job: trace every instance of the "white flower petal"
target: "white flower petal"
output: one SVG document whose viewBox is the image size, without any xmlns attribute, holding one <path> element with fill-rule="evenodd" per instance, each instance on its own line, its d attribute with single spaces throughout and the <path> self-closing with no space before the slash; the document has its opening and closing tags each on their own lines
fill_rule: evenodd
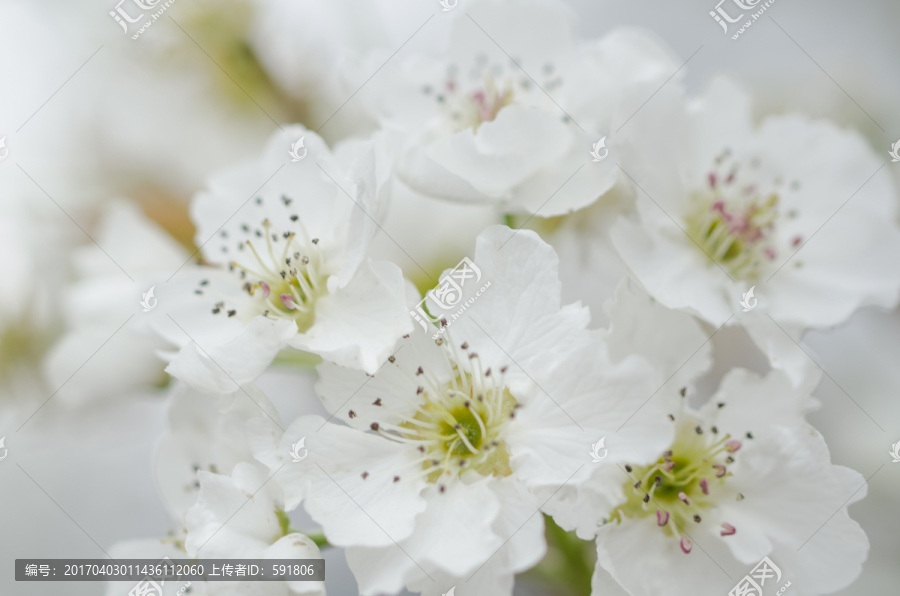
<svg viewBox="0 0 900 596">
<path fill-rule="evenodd" d="M 334 239 L 339 220 L 336 216 L 341 206 L 349 214 L 349 209 L 341 202 L 348 200 L 318 166 L 319 161 L 328 172 L 338 170 L 325 143 L 318 135 L 301 127 L 292 127 L 272 135 L 261 160 L 231 168 L 215 174 L 207 183 L 207 189 L 197 195 L 191 203 L 191 217 L 197 228 L 195 240 L 211 262 L 226 261 L 238 255 L 223 256 L 222 247 L 231 249 L 243 233 L 241 226 L 245 224 L 255 229 L 265 217 L 279 230 L 292 229 L 294 225 L 289 216 L 303 213 L 303 224 L 312 237 L 322 238 L 326 243 Z M 304 146 L 308 153 L 303 160 L 294 163 L 289 153 L 294 142 L 304 136 Z M 277 208 L 260 209 L 257 198 L 266 206 L 271 205 Z M 283 195 L 292 200 L 291 205 L 283 205 Z"/>
<path fill-rule="evenodd" d="M 734 368 L 724 376 L 716 393 L 702 409 L 701 413 L 709 423 L 718 425 L 724 432 L 731 432 L 740 440 L 745 432 L 766 428 L 774 425 L 793 426 L 804 424 L 804 416 L 818 406 L 818 401 L 811 397 L 809 392 L 794 386 L 786 374 L 774 370 L 764 377 L 744 369 Z"/>
<path fill-rule="evenodd" d="M 609 347 L 610 357 L 615 361 L 622 359 L 628 354 L 640 354 L 651 363 L 660 383 L 671 379 L 673 385 L 679 387 L 688 386 L 712 366 L 712 346 L 707 342 L 708 336 L 693 317 L 681 312 L 668 309 L 656 302 L 641 289 L 626 281 L 618 286 L 615 299 L 606 305 L 605 309 L 610 322 L 609 328 L 598 333 Z"/>
<path fill-rule="evenodd" d="M 858 571 L 867 550 L 865 534 L 846 515 L 846 505 L 851 497 L 858 499 L 865 496 L 865 482 L 860 475 L 831 465 L 827 448 L 821 436 L 809 426 L 792 427 L 772 427 L 755 433 L 753 441 L 745 441 L 733 480 L 733 487 L 746 497 L 740 502 L 725 501 L 720 507 L 720 516 L 739 530 L 728 543 L 737 555 L 751 562 L 765 554 L 765 542 L 776 543 L 797 549 L 837 512 L 842 515 L 849 532 L 837 542 L 826 545 L 820 542 L 817 549 L 803 555 L 803 561 L 825 547 L 855 554 L 847 562 Z M 838 566 L 833 573 L 846 575 Z"/>
<path fill-rule="evenodd" d="M 900 253 L 900 231 L 891 219 L 871 213 L 860 213 L 855 204 L 848 204 L 798 252 L 794 259 L 764 287 L 769 299 L 771 316 L 778 322 L 810 327 L 832 326 L 848 319 L 853 312 L 864 306 L 878 306 L 889 308 L 895 306 L 900 295 L 900 274 L 896 265 L 896 255 Z M 859 193 L 868 195 L 853 198 L 865 201 L 873 197 L 864 190 Z"/>
<path fill-rule="evenodd" d="M 651 232 L 647 227 L 634 223 L 623 218 L 618 221 L 611 231 L 613 242 L 620 255 L 649 294 L 670 308 L 687 310 L 717 326 L 721 325 L 733 314 L 736 307 L 734 296 L 738 294 L 729 295 L 726 290 L 732 287 L 731 282 L 724 272 L 709 262 L 707 258 L 680 228 L 670 222 L 664 222 Z M 649 205 L 646 210 L 657 209 Z M 667 216 L 657 215 L 660 220 Z"/>
<path fill-rule="evenodd" d="M 405 304 L 405 285 L 401 269 L 392 263 L 380 261 L 363 263 L 348 285 L 317 300 L 315 322 L 309 330 L 295 337 L 290 344 L 295 347 L 316 353 L 342 366 L 360 368 L 372 374 L 384 362 L 398 338 L 412 329 L 412 322 Z"/>
<path fill-rule="evenodd" d="M 394 364 L 384 364 L 373 377 L 360 370 L 351 370 L 325 361 L 316 368 L 320 377 L 315 387 L 326 409 L 344 422 L 362 430 L 368 430 L 373 422 L 384 424 L 398 424 L 414 412 L 414 400 L 419 384 L 415 381 L 417 369 L 421 367 L 445 382 L 450 380 L 450 366 L 430 336 L 416 329 L 409 337 L 400 341 L 395 347 Z"/>
<path fill-rule="evenodd" d="M 242 463 L 235 467 L 232 477 L 200 471 L 199 476 L 201 487 L 197 503 L 186 515 L 188 535 L 184 546 L 191 556 L 234 558 L 253 558 L 280 535 L 280 527 L 272 490 L 278 488 L 269 483 L 260 469 L 252 464 Z"/>
<path fill-rule="evenodd" d="M 479 235 L 473 262 L 481 270 L 481 280 L 469 279 L 464 287 L 460 304 L 470 304 L 457 320 L 448 315 L 451 324 L 448 328 L 453 337 L 477 345 L 477 351 L 485 363 L 515 363 L 512 373 L 521 367 L 529 377 L 546 378 L 550 370 L 570 352 L 583 346 L 591 340 L 585 329 L 589 321 L 589 312 L 578 304 L 561 308 L 561 285 L 558 279 L 558 259 L 552 248 L 531 231 L 514 231 L 504 226 L 491 226 Z M 443 311 L 429 294 L 429 310 L 436 317 Z M 554 358 L 547 359 L 548 350 L 554 350 Z"/>
<path fill-rule="evenodd" d="M 808 388 L 806 393 L 810 393 L 818 382 L 822 375 L 821 369 L 797 344 L 792 338 L 801 338 L 802 330 L 793 325 L 782 323 L 776 324 L 764 314 L 754 311 L 736 319 L 759 349 L 768 357 L 771 366 L 786 373 L 795 386 Z"/>
<path fill-rule="evenodd" d="M 645 405 L 654 391 L 651 369 L 645 361 L 633 356 L 613 365 L 600 355 L 602 347 L 597 345 L 595 354 L 586 353 L 570 357 L 542 387 L 547 393 L 539 392 L 517 415 L 511 424 L 509 441 L 514 469 L 526 484 L 557 489 L 562 483 L 575 484 L 582 482 L 593 473 L 598 465 L 590 454 L 593 444 L 605 438 L 605 447 L 597 452 L 606 455 L 606 464 L 649 462 L 668 446 L 672 438 L 672 426 L 665 417 L 665 409 L 660 401 Z M 633 418 L 641 409 L 645 418 Z"/>
<path fill-rule="evenodd" d="M 322 525 L 329 542 L 337 546 L 385 546 L 404 539 L 413 531 L 416 516 L 427 506 L 419 494 L 426 485 L 420 470 L 406 464 L 414 458 L 415 450 L 378 436 L 324 421 L 318 416 L 304 416 L 296 420 L 285 432 L 278 446 L 283 463 L 278 465 L 276 481 L 284 491 L 286 509 L 291 510 L 301 502 L 310 516 Z M 302 438 L 309 456 L 294 464 L 290 455 L 292 448 Z M 273 455 L 262 454 L 261 459 L 275 463 Z"/>
<path fill-rule="evenodd" d="M 501 503 L 493 491 L 494 480 L 482 479 L 470 485 L 458 483 L 447 488 L 446 492 L 440 494 L 433 488 L 427 492 L 427 509 L 417 517 L 415 532 L 399 544 L 375 551 L 367 549 L 348 549 L 348 561 L 363 593 L 383 590 L 396 582 L 384 577 L 382 569 L 390 569 L 408 585 L 417 583 L 413 578 L 422 577 L 429 584 L 434 583 L 422 573 L 423 568 L 432 576 L 432 571 L 457 577 L 467 577 L 502 546 L 504 540 L 491 528 L 501 509 Z"/>
<path fill-rule="evenodd" d="M 290 321 L 281 320 L 275 321 L 260 317 L 255 317 L 240 335 L 229 343 L 207 349 L 192 342 L 184 347 L 177 357 L 167 367 L 165 371 L 195 388 L 208 393 L 228 393 L 236 391 L 240 386 L 252 382 L 269 366 L 274 358 L 296 334 L 296 325 Z"/>
<path fill-rule="evenodd" d="M 378 133 L 372 141 L 343 143 L 336 148 L 336 158 L 341 162 L 348 162 L 345 178 L 354 181 L 353 188 L 354 195 L 343 198 L 353 202 L 346 228 L 347 249 L 340 271 L 334 278 L 337 287 L 345 287 L 366 259 L 370 242 L 371 242 L 387 215 L 389 198 L 392 193 L 391 176 L 393 166 L 384 133 Z M 333 172 L 331 176 L 340 176 L 340 172 Z"/>
<path fill-rule="evenodd" d="M 273 559 L 321 559 L 322 557 L 319 549 L 313 541 L 305 535 L 297 533 L 291 533 L 280 538 L 263 552 L 262 558 Z M 318 581 L 293 581 L 286 582 L 292 593 L 299 594 L 308 594 L 324 596 L 325 592 L 324 582 Z"/>
<path fill-rule="evenodd" d="M 256 421 L 265 429 L 277 429 L 279 415 L 264 393 L 254 386 L 248 384 L 233 394 L 213 395 L 202 394 L 179 383 L 174 389 L 168 412 L 169 431 L 161 438 L 155 454 L 156 479 L 165 504 L 174 518 L 183 521 L 185 513 L 196 500 L 195 484 L 198 470 L 211 471 L 229 476 L 238 463 L 252 461 L 246 426 L 249 421 Z"/>
<path fill-rule="evenodd" d="M 574 212 L 590 205 L 606 194 L 617 183 L 618 173 L 614 163 L 610 160 L 595 163 L 586 149 L 592 144 L 588 142 L 574 142 L 566 157 L 555 161 L 546 166 L 522 184 L 515 194 L 515 199 L 508 207 L 511 211 L 535 214 L 545 218 L 556 217 Z"/>
<path fill-rule="evenodd" d="M 451 172 L 466 180 L 482 193 L 503 198 L 507 189 L 523 182 L 535 174 L 543 164 L 563 157 L 575 141 L 574 136 L 558 117 L 533 108 L 511 105 L 502 109 L 494 120 L 481 125 L 476 132 L 466 130 L 436 139 L 426 150 L 428 156 Z"/>
<path fill-rule="evenodd" d="M 675 596 L 719 596 L 727 593 L 736 583 L 737 572 L 730 575 L 722 569 L 737 568 L 723 543 L 702 544 L 702 549 L 695 543 L 690 555 L 682 553 L 678 538 L 664 535 L 654 520 L 649 519 L 634 521 L 629 520 L 620 524 L 611 524 L 602 528 L 597 540 L 598 562 L 595 575 L 607 572 L 631 595 L 668 594 Z M 596 578 L 597 585 L 601 585 L 604 580 Z M 639 566 L 634 561 L 643 561 Z"/>
</svg>

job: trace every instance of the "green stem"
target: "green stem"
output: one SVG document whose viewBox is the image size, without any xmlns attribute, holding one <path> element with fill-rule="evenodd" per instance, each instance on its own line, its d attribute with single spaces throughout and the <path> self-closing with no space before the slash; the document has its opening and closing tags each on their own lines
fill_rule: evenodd
<svg viewBox="0 0 900 596">
<path fill-rule="evenodd" d="M 314 532 L 298 532 L 302 533 L 311 539 L 320 549 L 331 548 L 330 544 L 322 531 L 318 531 Z"/>
<path fill-rule="evenodd" d="M 548 545 L 548 552 L 541 564 L 526 573 L 540 583 L 554 587 L 552 593 L 570 596 L 591 596 L 591 583 L 596 557 L 594 546 L 592 542 L 579 539 L 573 532 L 566 532 L 545 515 L 545 533 Z"/>
<path fill-rule="evenodd" d="M 331 546 L 324 534 L 323 530 L 304 531 L 298 530 L 290 527 L 290 520 L 289 516 L 286 512 L 276 508 L 275 513 L 278 520 L 282 532 L 282 536 L 295 533 L 302 534 L 309 538 L 321 549 L 332 547 Z"/>
</svg>

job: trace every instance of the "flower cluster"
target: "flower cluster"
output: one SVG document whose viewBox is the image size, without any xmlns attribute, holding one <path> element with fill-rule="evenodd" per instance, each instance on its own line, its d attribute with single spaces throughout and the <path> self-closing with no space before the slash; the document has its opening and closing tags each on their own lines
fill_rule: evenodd
<svg viewBox="0 0 900 596">
<path fill-rule="evenodd" d="M 254 26 L 215 25 L 215 9 L 198 2 L 185 24 L 206 23 L 199 41 L 232 56 L 237 45 L 255 50 L 236 83 L 269 99 L 276 116 L 299 122 L 276 129 L 256 156 L 208 175 L 185 209 L 194 237 L 182 244 L 165 218 L 150 218 L 128 198 L 94 207 L 97 245 L 75 251 L 62 309 L 44 304 L 45 276 L 5 276 L 0 288 L 0 387 L 12 393 L 12 354 L 39 367 L 72 405 L 107 400 L 150 386 L 167 397 L 168 426 L 156 452 L 156 480 L 175 527 L 168 537 L 119 543 L 116 556 L 311 559 L 342 551 L 361 595 L 510 596 L 519 574 L 536 573 L 554 556 L 584 553 L 593 595 L 724 595 L 765 556 L 799 595 L 839 591 L 856 580 L 868 552 L 868 538 L 846 509 L 865 494 L 862 475 L 832 462 L 823 438 L 808 421 L 820 377 L 796 343 L 804 332 L 834 327 L 865 306 L 896 307 L 900 293 L 900 237 L 893 184 L 877 172 L 884 161 L 857 132 L 796 113 L 753 118 L 751 97 L 733 81 L 717 78 L 700 94 L 686 91 L 682 60 L 647 32 L 623 27 L 597 39 L 580 38 L 572 14 L 552 0 L 471 0 L 431 17 L 419 40 L 392 54 L 381 19 L 272 1 L 242 6 Z M 82 356 L 129 314 L 135 318 L 117 340 L 119 368 L 67 381 Z M 325 582 L 195 584 L 199 594 L 325 594 Z M 18 209 L 0 243 L 40 244 L 15 226 Z M 735 337 L 748 355 L 744 364 L 722 356 Z M 43 360 L 19 344 L 20 338 L 50 345 Z M 104 256 L 124 258 L 131 283 Z M 334 40 L 308 23 L 318 17 Z M 111 583 L 106 594 L 125 594 L 128 588 Z"/>
</svg>

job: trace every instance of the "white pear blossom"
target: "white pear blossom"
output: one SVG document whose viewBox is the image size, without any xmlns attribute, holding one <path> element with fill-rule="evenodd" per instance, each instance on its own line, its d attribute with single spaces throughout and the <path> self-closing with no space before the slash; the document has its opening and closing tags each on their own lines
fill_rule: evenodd
<svg viewBox="0 0 900 596">
<path fill-rule="evenodd" d="M 725 594 L 766 555 L 780 568 L 795 593 L 806 595 L 830 593 L 849 585 L 857 576 L 868 553 L 868 541 L 860 526 L 847 515 L 847 505 L 865 497 L 865 480 L 855 471 L 831 464 L 828 450 L 821 436 L 803 421 L 803 415 L 815 402 L 794 387 L 784 373 L 774 371 L 763 377 L 737 368 L 726 375 L 718 392 L 699 411 L 685 405 L 671 412 L 677 437 L 651 465 L 627 465 L 617 472 L 619 485 L 597 536 L 598 561 L 594 581 L 594 593 L 642 595 L 659 594 Z M 622 589 L 610 589 L 610 577 L 619 583 Z"/>
<path fill-rule="evenodd" d="M 135 540 L 117 544 L 111 550 L 118 558 L 159 559 L 166 557 L 173 560 L 198 558 L 245 559 L 321 559 L 320 551 L 312 539 L 290 528 L 290 521 L 282 509 L 278 488 L 268 481 L 262 466 L 245 462 L 237 465 L 230 476 L 201 471 L 198 475 L 200 487 L 196 504 L 188 511 L 186 537 L 182 539 L 171 538 Z M 165 583 L 164 592 L 166 596 L 184 593 L 214 596 L 289 596 L 298 594 L 325 596 L 324 582 L 318 581 L 259 582 L 255 581 L 169 581 Z M 136 582 L 109 582 L 106 588 L 105 596 L 126 596 L 134 587 Z"/>
<path fill-rule="evenodd" d="M 412 328 L 405 304 L 405 286 L 400 268 L 392 263 L 366 259 L 368 244 L 377 227 L 386 177 L 384 155 L 371 144 L 347 146 L 334 158 L 318 136 L 304 129 L 293 127 L 291 138 L 275 134 L 261 161 L 224 172 L 210 180 L 210 189 L 196 196 L 192 210 L 205 265 L 189 274 L 197 278 L 196 295 L 183 298 L 203 305 L 204 313 L 172 317 L 196 343 L 189 344 L 166 368 L 171 374 L 205 391 L 226 392 L 257 377 L 283 348 L 290 347 L 321 355 L 339 363 L 372 372 L 386 359 L 395 340 Z M 289 153 L 301 137 L 305 142 L 297 161 Z"/>
<path fill-rule="evenodd" d="M 238 160 L 251 159 L 273 131 L 295 122 L 317 130 L 330 141 L 375 131 L 375 121 L 354 105 L 343 105 L 362 80 L 343 80 L 362 53 L 399 46 L 379 8 L 361 0 L 293 2 L 286 0 L 198 0 L 171 3 L 140 39 L 131 39 L 143 23 L 166 3 L 144 2 L 110 6 L 106 0 L 84 0 L 75 6 L 59 6 L 61 22 L 75 22 L 106 42 L 101 58 L 78 78 L 97 91 L 89 95 L 94 103 L 85 106 L 85 132 L 77 136 L 88 145 L 86 170 L 92 183 L 114 194 L 124 194 L 150 202 L 166 199 L 185 202 L 212 173 Z M 134 18 L 143 13 L 147 17 L 128 27 L 127 34 L 108 13 L 118 7 Z"/>
<path fill-rule="evenodd" d="M 13 198 L 4 198 L 5 203 L 0 206 L 0 251 L 9 256 L 0 263 L 0 417 L 28 417 L 46 398 L 48 384 L 42 374 L 42 362 L 46 352 L 58 337 L 62 322 L 62 299 L 57 286 L 71 274 L 69 264 L 58 256 L 76 243 L 75 232 L 54 213 L 35 213 L 26 209 L 26 202 Z"/>
<path fill-rule="evenodd" d="M 430 50 L 391 60 L 382 75 L 365 89 L 362 95 L 382 119 L 408 134 L 398 166 L 398 177 L 420 192 L 457 201 L 502 204 L 508 211 L 559 215 L 587 206 L 612 187 L 618 176 L 612 159 L 601 161 L 616 150 L 614 132 L 663 81 L 678 71 L 678 60 L 650 36 L 635 30 L 619 30 L 602 39 L 588 42 L 576 39 L 573 16 L 562 3 L 534 0 L 464 2 L 446 18 L 450 28 L 445 37 L 440 34 L 443 23 L 429 23 Z M 600 160 L 590 156 L 595 144 Z"/>
<path fill-rule="evenodd" d="M 178 382 L 173 389 L 168 409 L 169 428 L 159 441 L 155 456 L 156 477 L 163 500 L 173 518 L 183 527 L 186 513 L 196 502 L 200 484 L 198 477 L 200 471 L 229 476 L 238 464 L 253 461 L 247 428 L 248 422 L 253 420 L 277 428 L 281 426 L 281 417 L 266 395 L 254 385 L 245 385 L 233 393 L 208 396 Z"/>
<path fill-rule="evenodd" d="M 328 559 L 328 590 L 337 594 L 455 596 L 580 592 L 603 596 L 750 596 L 746 577 L 762 561 L 779 568 L 757 596 L 812 596 L 847 592 L 868 564 L 857 591 L 885 593 L 879 558 L 855 517 L 869 487 L 882 487 L 899 443 L 887 427 L 867 441 L 815 411 L 833 395 L 865 425 L 888 426 L 857 394 L 881 394 L 896 352 L 888 318 L 868 315 L 900 303 L 900 211 L 897 204 L 897 143 L 875 100 L 831 72 L 824 81 L 852 100 L 854 115 L 828 108 L 838 122 L 864 121 L 870 138 L 837 123 L 786 110 L 770 97 L 751 97 L 726 78 L 713 78 L 697 97 L 685 90 L 695 54 L 672 51 L 650 32 L 603 22 L 600 36 L 566 0 L 98 0 L 48 3 L 0 2 L 0 312 L 0 474 L 5 480 L 0 522 L 7 543 L 32 549 L 47 533 L 59 551 L 148 559 Z M 327 582 L 173 581 L 158 596 L 324 596 Z M 135 596 L 136 581 L 107 582 L 105 596 Z M 860 520 L 891 505 L 886 490 Z M 121 511 L 94 507 L 98 490 Z M 882 523 L 871 543 L 885 542 L 892 528 Z M 0 579 L 0 593 L 16 592 L 12 577 Z M 833 455 L 813 423 L 836 440 Z"/>
<path fill-rule="evenodd" d="M 638 354 L 654 365 L 656 392 L 647 407 L 655 404 L 653 416 L 663 410 L 674 432 L 670 443 L 648 463 L 628 462 L 615 468 L 603 467 L 583 485 L 566 489 L 545 508 L 559 525 L 585 539 L 597 536 L 598 562 L 594 578 L 594 593 L 639 596 L 663 593 L 682 594 L 725 594 L 766 555 L 776 562 L 800 594 L 831 593 L 850 583 L 858 574 L 869 545 L 863 532 L 847 515 L 846 506 L 865 495 L 865 482 L 857 472 L 831 464 L 823 439 L 805 422 L 805 415 L 819 404 L 810 394 L 821 375 L 812 375 L 796 385 L 783 371 L 773 370 L 764 376 L 736 367 L 725 374 L 718 389 L 699 409 L 688 404 L 697 397 L 699 382 L 710 369 L 712 350 L 703 327 L 686 313 L 664 307 L 627 282 L 617 289 L 616 300 L 607 305 L 610 327 L 598 332 L 614 361 L 628 354 Z M 832 571 L 820 562 L 824 559 L 834 561 Z"/>
<path fill-rule="evenodd" d="M 189 291 L 190 287 L 167 286 L 166 280 L 189 259 L 189 254 L 167 233 L 143 214 L 135 204 L 119 200 L 104 205 L 94 236 L 96 241 L 77 248 L 72 257 L 75 281 L 59 295 L 65 320 L 65 332 L 51 348 L 44 363 L 45 375 L 53 387 L 59 388 L 58 398 L 76 403 L 83 403 L 100 398 L 119 397 L 142 387 L 166 383 L 165 362 L 159 353 L 179 348 L 187 341 L 166 314 L 177 301 L 178 291 Z"/>
<path fill-rule="evenodd" d="M 422 23 L 432 10 L 416 0 L 385 0 L 375 3 L 364 0 L 315 0 L 299 3 L 288 0 L 265 0 L 255 3 L 253 20 L 248 29 L 248 43 L 268 77 L 294 104 L 294 110 L 303 109 L 301 122 L 318 131 L 329 141 L 358 136 L 377 129 L 377 122 L 362 106 L 349 100 Z"/>
<path fill-rule="evenodd" d="M 174 559 L 205 558 L 249 558 L 300 559 L 321 558 L 318 548 L 310 538 L 290 528 L 290 519 L 285 511 L 280 489 L 270 479 L 266 469 L 253 460 L 247 425 L 253 420 L 264 427 L 280 428 L 280 416 L 265 394 L 252 384 L 226 395 L 205 395 L 179 383 L 174 389 L 168 413 L 170 428 L 162 439 L 156 453 L 156 475 L 164 501 L 180 529 L 161 539 L 148 539 L 121 543 L 114 547 L 121 557 L 148 558 L 167 556 Z M 190 588 L 201 594 L 229 596 L 250 596 L 261 591 L 267 595 L 324 594 L 323 582 L 275 582 L 259 585 L 253 582 L 192 582 Z M 134 584 L 116 583 L 109 587 L 106 595 L 123 594 Z"/>
<path fill-rule="evenodd" d="M 284 513 L 280 487 L 271 482 L 264 467 L 250 463 L 238 463 L 230 476 L 202 471 L 198 473 L 200 489 L 196 505 L 189 510 L 186 517 L 187 534 L 185 545 L 188 555 L 203 558 L 227 558 L 320 559 L 321 555 L 314 541 L 289 527 L 290 521 Z M 325 595 L 324 582 L 296 581 L 268 583 L 261 589 L 257 581 L 237 582 L 232 586 L 208 588 L 210 594 L 252 595 L 262 592 L 276 596 L 294 594 Z"/>
<path fill-rule="evenodd" d="M 641 357 L 627 358 L 613 366 L 586 329 L 589 313 L 578 304 L 561 305 L 555 253 L 533 233 L 494 225 L 479 236 L 473 262 L 491 284 L 463 314 L 438 331 L 417 329 L 399 343 L 388 362 L 371 377 L 327 362 L 320 365 L 318 392 L 340 425 L 317 417 L 300 417 L 282 434 L 263 428 L 257 457 L 275 470 L 287 466 L 276 476 L 289 508 L 301 504 L 322 527 L 330 543 L 344 547 L 363 594 L 396 593 L 404 587 L 436 596 L 455 586 L 457 595 L 511 593 L 513 575 L 538 563 L 545 549 L 539 510 L 546 498 L 537 494 L 581 482 L 591 474 L 591 445 L 605 437 L 608 462 L 649 459 L 667 443 L 665 417 L 660 413 L 655 424 L 634 424 L 621 433 L 615 431 L 651 394 L 648 365 Z M 301 463 L 286 463 L 291 446 L 303 437 L 310 456 Z M 463 297 L 475 296 L 477 290 L 468 284 Z"/>
<path fill-rule="evenodd" d="M 689 314 L 662 306 L 629 280 L 625 280 L 615 289 L 615 298 L 604 305 L 609 325 L 593 333 L 605 346 L 611 362 L 617 364 L 638 356 L 652 365 L 648 371 L 649 391 L 643 401 L 633 408 L 628 419 L 624 420 L 618 433 L 624 432 L 630 427 L 654 427 L 676 407 L 678 399 L 695 392 L 699 381 L 712 368 L 712 347 L 701 324 Z M 594 536 L 604 516 L 604 508 L 598 504 L 610 499 L 609 491 L 621 485 L 620 469 L 599 468 L 593 476 L 580 486 L 563 488 L 557 498 L 547 502 L 543 509 L 564 529 L 576 532 L 580 538 L 589 539 Z M 666 428 L 657 428 L 656 440 L 668 446 L 676 436 L 671 425 Z M 647 462 L 656 460 L 657 452 Z"/>
<path fill-rule="evenodd" d="M 685 309 L 718 326 L 737 313 L 736 322 L 767 314 L 790 330 L 835 325 L 847 319 L 856 309 L 866 305 L 894 306 L 900 291 L 900 272 L 892 258 L 900 249 L 900 230 L 896 222 L 896 192 L 888 174 L 878 173 L 882 158 L 874 153 L 859 134 L 797 114 L 769 116 L 756 125 L 751 119 L 749 99 L 730 82 L 719 78 L 703 98 L 687 106 L 675 88 L 666 88 L 628 126 L 621 166 L 650 198 L 640 201 L 640 220 L 621 219 L 612 230 L 613 243 L 630 270 L 653 297 L 669 307 Z M 739 303 L 749 289 L 756 288 L 748 310 L 757 309 L 745 316 Z M 747 329 L 765 344 L 764 332 L 751 322 Z M 654 138 L 650 148 L 644 140 Z"/>
</svg>

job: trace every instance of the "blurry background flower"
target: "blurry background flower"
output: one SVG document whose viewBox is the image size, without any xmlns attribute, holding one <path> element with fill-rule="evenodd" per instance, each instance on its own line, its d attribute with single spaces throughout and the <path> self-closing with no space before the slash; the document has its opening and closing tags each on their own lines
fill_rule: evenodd
<svg viewBox="0 0 900 596">
<path fill-rule="evenodd" d="M 8 0 L 0 5 L 0 129 L 9 154 L 0 160 L 0 428 L 10 455 L 0 463 L 0 525 L 5 530 L 0 552 L 0 593 L 43 594 L 46 588 L 12 581 L 15 557 L 101 557 L 119 540 L 163 536 L 173 525 L 154 484 L 152 449 L 163 430 L 168 398 L 152 383 L 114 399 L 73 409 L 62 395 L 83 385 L 89 371 L 118 366 L 123 353 L 118 334 L 80 359 L 92 364 L 51 379 L 40 377 L 42 355 L 66 332 L 68 282 L 79 283 L 72 256 L 101 248 L 113 262 L 126 259 L 103 235 L 105 201 L 125 196 L 193 254 L 186 203 L 213 170 L 258 155 L 268 135 L 296 120 L 333 142 L 373 126 L 353 93 L 397 50 L 400 56 L 420 43 L 413 35 L 432 14 L 441 19 L 440 4 L 415 1 L 224 2 L 180 0 L 137 41 L 129 38 L 109 15 L 116 2 L 104 0 Z M 860 129 L 881 158 L 900 134 L 900 79 L 892 75 L 900 47 L 894 27 L 900 20 L 900 4 L 886 0 L 774 3 L 765 16 L 735 42 L 708 15 L 716 3 L 704 0 L 597 3 L 589 0 L 567 0 L 577 16 L 580 36 L 602 35 L 622 24 L 649 28 L 687 62 L 682 72 L 692 95 L 703 89 L 713 74 L 725 73 L 741 81 L 753 96 L 755 115 L 796 110 Z M 865 308 L 837 329 L 810 333 L 801 346 L 788 345 L 795 359 L 827 370 L 817 394 L 824 406 L 809 419 L 826 437 L 834 463 L 857 469 L 869 481 L 868 497 L 849 508 L 868 534 L 872 548 L 859 580 L 840 594 L 890 593 L 900 581 L 897 561 L 900 520 L 895 514 L 900 478 L 886 451 L 900 438 L 900 374 L 900 315 Z M 449 214 L 416 204 L 422 215 L 392 214 L 384 227 L 392 238 L 376 237 L 410 276 L 433 276 L 458 261 L 493 215 L 470 208 Z M 747 340 L 727 329 L 714 339 L 718 371 L 759 357 Z M 274 369 L 258 381 L 271 394 L 311 395 L 308 374 Z M 341 557 L 327 554 L 331 593 L 352 594 L 356 588 Z M 557 550 L 546 560 L 549 568 L 576 551 L 564 537 L 550 535 Z M 97 583 L 68 583 L 64 592 L 76 596 L 100 593 Z M 286 421 L 303 410 L 301 398 L 276 402 Z M 529 222 L 549 237 L 570 222 Z M 517 594 L 556 593 L 523 580 Z M 589 284 L 572 289 L 565 302 L 577 299 Z M 887 163 L 888 172 L 900 181 L 900 167 Z M 595 321 L 602 319 L 595 297 L 591 298 Z M 138 311 L 139 292 L 127 297 Z M 577 285 L 579 270 L 567 274 Z"/>
</svg>

